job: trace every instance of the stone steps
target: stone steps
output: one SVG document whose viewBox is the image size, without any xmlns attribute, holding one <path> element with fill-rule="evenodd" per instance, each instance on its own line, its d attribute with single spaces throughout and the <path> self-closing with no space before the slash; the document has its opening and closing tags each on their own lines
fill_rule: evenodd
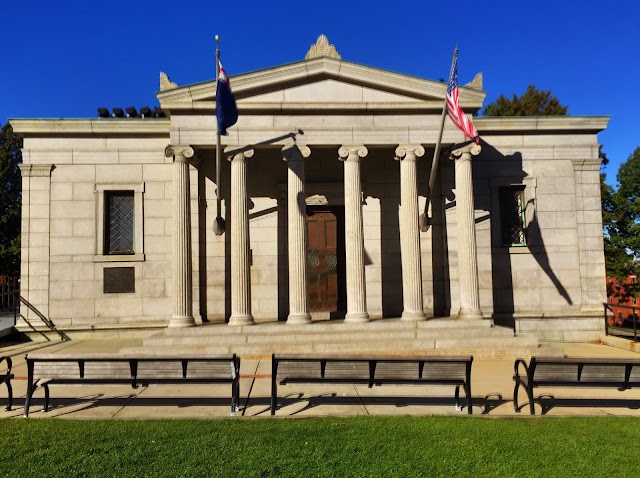
<svg viewBox="0 0 640 478">
<path fill-rule="evenodd" d="M 303 325 L 288 325 L 284 323 L 259 324 L 251 326 L 232 327 L 222 324 L 201 326 L 189 328 L 168 328 L 145 339 L 141 347 L 124 350 L 129 353 L 148 353 L 154 350 L 162 354 L 180 353 L 188 349 L 190 353 L 215 354 L 235 353 L 241 356 L 268 356 L 274 353 L 388 354 L 395 355 L 424 354 L 472 354 L 478 357 L 528 357 L 536 353 L 539 346 L 538 338 L 533 335 L 514 336 L 513 330 L 505 327 L 494 326 L 491 320 L 473 321 L 460 321 L 448 319 L 439 319 L 422 322 L 404 322 L 394 318 L 355 324 L 345 323 L 341 321 L 321 322 Z"/>
</svg>

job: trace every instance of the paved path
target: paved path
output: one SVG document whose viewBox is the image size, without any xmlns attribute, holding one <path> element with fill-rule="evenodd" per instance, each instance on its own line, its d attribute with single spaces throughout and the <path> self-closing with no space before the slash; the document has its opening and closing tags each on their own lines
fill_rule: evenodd
<svg viewBox="0 0 640 478">
<path fill-rule="evenodd" d="M 106 385 L 74 386 L 57 385 L 51 387 L 51 412 L 42 413 L 43 390 L 35 392 L 29 418 L 53 417 L 79 419 L 200 418 L 228 417 L 230 389 L 228 385 L 196 385 L 176 386 L 154 385 L 134 389 L 126 385 Z M 294 417 L 338 415 L 449 415 L 466 416 L 466 410 L 459 412 L 454 410 L 453 387 L 443 386 L 382 386 L 369 389 L 365 386 L 296 384 L 279 387 L 280 407 L 276 415 Z M 24 355 L 30 352 L 54 352 L 81 353 L 114 352 L 129 347 L 140 346 L 141 340 L 76 340 L 67 342 L 43 342 L 0 346 L 0 355 L 10 355 L 14 362 L 14 411 L 5 411 L 6 389 L 0 388 L 0 417 L 22 417 L 27 382 Z M 529 417 L 528 412 L 515 413 L 512 404 L 513 382 L 513 359 L 482 359 L 478 358 L 474 360 L 472 378 L 473 414 L 493 417 L 516 416 Z M 587 415 L 640 415 L 640 390 L 617 391 L 610 389 L 549 389 L 539 392 L 548 395 L 556 392 L 558 397 L 546 416 Z M 268 357 L 250 357 L 242 359 L 241 374 L 241 412 L 237 415 L 245 417 L 269 417 L 269 408 L 271 363 Z M 639 357 L 637 353 L 626 351 L 603 345 L 585 344 L 563 344 L 566 355 L 576 357 Z M 541 411 L 536 404 L 536 414 Z"/>
</svg>

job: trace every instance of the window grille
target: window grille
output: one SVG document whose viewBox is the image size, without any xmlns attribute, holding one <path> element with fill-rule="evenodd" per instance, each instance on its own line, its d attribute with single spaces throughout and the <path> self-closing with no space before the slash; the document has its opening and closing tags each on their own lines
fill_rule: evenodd
<svg viewBox="0 0 640 478">
<path fill-rule="evenodd" d="M 135 237 L 134 196 L 134 191 L 107 191 L 105 199 L 105 254 L 134 254 L 135 250 L 134 237 Z"/>
<path fill-rule="evenodd" d="M 526 246 L 525 227 L 525 210 L 524 189 L 521 187 L 505 187 L 499 189 L 500 218 L 501 222 L 501 237 L 503 246 Z"/>
</svg>

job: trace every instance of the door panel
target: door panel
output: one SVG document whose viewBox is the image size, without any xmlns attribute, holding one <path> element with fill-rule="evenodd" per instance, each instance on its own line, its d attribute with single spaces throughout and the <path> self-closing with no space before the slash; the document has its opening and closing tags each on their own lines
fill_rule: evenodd
<svg viewBox="0 0 640 478">
<path fill-rule="evenodd" d="M 338 309 L 338 252 L 337 248 L 338 240 L 337 232 L 338 228 L 336 215 L 330 211 L 312 211 L 307 215 L 307 231 L 308 237 L 307 260 L 308 289 L 309 293 L 309 306 L 311 311 L 334 311 Z"/>
</svg>

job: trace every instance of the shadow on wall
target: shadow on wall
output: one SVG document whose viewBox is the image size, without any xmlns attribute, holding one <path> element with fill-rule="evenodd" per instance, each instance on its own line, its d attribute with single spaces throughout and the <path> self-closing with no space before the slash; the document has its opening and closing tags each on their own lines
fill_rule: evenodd
<svg viewBox="0 0 640 478">
<path fill-rule="evenodd" d="M 474 177 L 478 177 L 476 169 L 488 167 L 491 172 L 489 176 L 493 184 L 489 184 L 488 194 L 475 188 L 475 208 L 490 211 L 491 223 L 491 264 L 493 307 L 493 317 L 499 324 L 512 326 L 515 310 L 514 291 L 513 248 L 503 244 L 501 235 L 500 204 L 498 197 L 499 186 L 524 185 L 528 176 L 522 165 L 522 155 L 519 151 L 506 156 L 486 141 L 482 140 L 482 152 L 474 166 Z M 528 251 L 554 285 L 560 295 L 570 306 L 574 303 L 552 268 L 542 235 L 536 211 L 535 199 L 531 198 L 525 204 L 525 242 Z"/>
</svg>

